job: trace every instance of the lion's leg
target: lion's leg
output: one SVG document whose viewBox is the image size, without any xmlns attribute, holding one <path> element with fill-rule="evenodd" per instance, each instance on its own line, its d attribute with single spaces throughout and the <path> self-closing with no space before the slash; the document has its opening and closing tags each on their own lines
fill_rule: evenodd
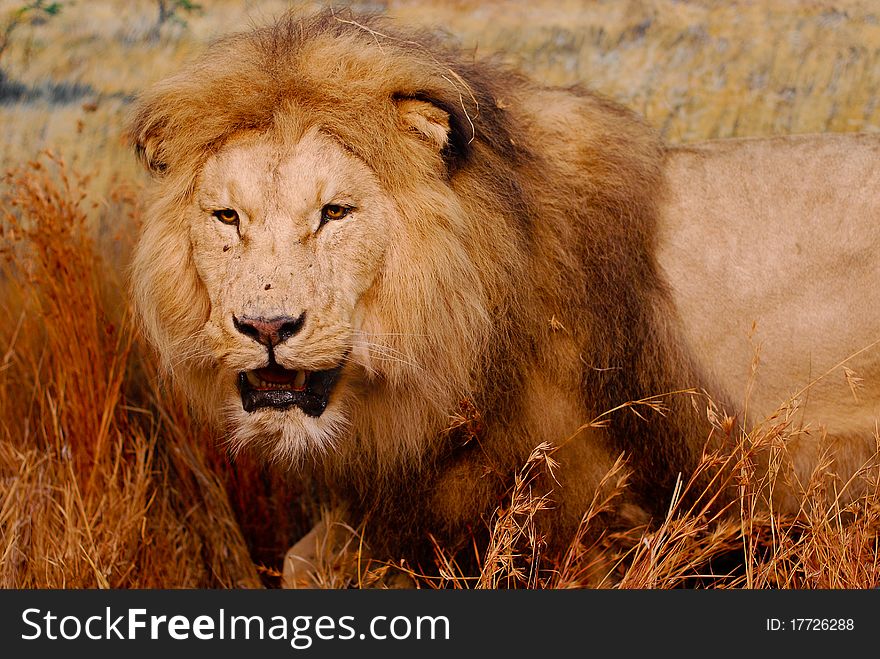
<svg viewBox="0 0 880 659">
<path fill-rule="evenodd" d="M 330 588 L 347 586 L 353 571 L 356 577 L 359 545 L 357 535 L 353 529 L 344 523 L 342 512 L 338 510 L 324 512 L 320 521 L 303 537 L 290 548 L 285 556 L 282 581 L 283 588 Z"/>
<path fill-rule="evenodd" d="M 365 587 L 408 588 L 414 585 L 411 579 L 401 571 L 381 564 L 373 559 L 356 531 L 344 521 L 344 513 L 339 509 L 325 512 L 321 519 L 308 533 L 289 549 L 285 557 L 282 578 L 282 588 L 332 588 Z"/>
</svg>

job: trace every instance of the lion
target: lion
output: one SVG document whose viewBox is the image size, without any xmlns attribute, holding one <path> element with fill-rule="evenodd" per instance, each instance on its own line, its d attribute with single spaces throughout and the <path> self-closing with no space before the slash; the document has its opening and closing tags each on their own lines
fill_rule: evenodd
<svg viewBox="0 0 880 659">
<path fill-rule="evenodd" d="M 306 19 L 288 14 L 272 25 L 219 39 L 194 63 L 140 95 L 129 128 L 131 144 L 156 181 L 132 264 L 133 298 L 145 331 L 166 369 L 210 422 L 226 430 L 230 444 L 294 468 L 343 502 L 350 520 L 365 520 L 366 541 L 376 555 L 430 563 L 432 538 L 447 547 L 465 546 L 480 534 L 536 445 L 554 446 L 553 506 L 540 517 L 549 552 L 564 547 L 619 456 L 626 457 L 629 485 L 604 520 L 608 528 L 648 522 L 664 514 L 678 479 L 694 470 L 705 451 L 723 441 L 702 397 L 740 419 L 767 410 L 846 358 L 866 383 L 856 401 L 843 386 L 824 390 L 801 409 L 803 424 L 825 424 L 799 439 L 794 463 L 806 471 L 826 430 L 840 440 L 849 474 L 874 452 L 878 354 L 868 349 L 880 331 L 876 220 L 880 215 L 876 137 L 822 137 L 720 142 L 674 149 L 632 111 L 584 87 L 550 88 L 489 60 L 479 60 L 426 33 L 406 30 L 379 18 L 344 16 L 328 11 Z M 759 384 L 751 372 L 755 339 L 766 346 Z"/>
</svg>

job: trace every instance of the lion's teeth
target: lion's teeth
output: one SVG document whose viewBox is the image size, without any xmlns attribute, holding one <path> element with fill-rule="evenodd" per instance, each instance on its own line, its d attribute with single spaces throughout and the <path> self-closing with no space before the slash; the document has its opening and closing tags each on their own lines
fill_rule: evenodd
<svg viewBox="0 0 880 659">
<path fill-rule="evenodd" d="M 308 374 L 308 371 L 300 370 L 296 370 L 292 381 L 280 382 L 274 382 L 263 379 L 258 375 L 256 371 L 246 371 L 245 375 L 250 385 L 259 390 L 304 391 Z"/>
</svg>

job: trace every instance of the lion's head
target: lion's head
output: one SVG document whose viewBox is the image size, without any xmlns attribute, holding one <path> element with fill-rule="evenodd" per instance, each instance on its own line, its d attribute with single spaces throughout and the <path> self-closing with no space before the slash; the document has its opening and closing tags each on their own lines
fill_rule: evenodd
<svg viewBox="0 0 880 659">
<path fill-rule="evenodd" d="M 135 298 L 147 332 L 169 370 L 207 414 L 229 425 L 234 444 L 257 446 L 274 458 L 298 459 L 311 454 L 344 450 L 344 439 L 355 434 L 363 454 L 418 455 L 424 435 L 440 430 L 459 401 L 470 395 L 491 333 L 500 329 L 490 321 L 492 306 L 517 304 L 505 297 L 516 277 L 499 253 L 516 254 L 517 229 L 510 224 L 517 193 L 507 176 L 492 176 L 493 158 L 480 158 L 480 168 L 468 164 L 471 151 L 487 148 L 476 127 L 496 117 L 498 109 L 424 47 L 326 13 L 307 21 L 288 18 L 272 28 L 221 40 L 187 70 L 153 88 L 140 99 L 130 131 L 135 148 L 158 182 L 135 256 L 133 274 Z M 459 188 L 472 180 L 480 179 L 463 203 Z M 452 180 L 451 173 L 470 167 L 476 171 Z M 510 140 L 499 151 L 513 153 Z"/>
</svg>

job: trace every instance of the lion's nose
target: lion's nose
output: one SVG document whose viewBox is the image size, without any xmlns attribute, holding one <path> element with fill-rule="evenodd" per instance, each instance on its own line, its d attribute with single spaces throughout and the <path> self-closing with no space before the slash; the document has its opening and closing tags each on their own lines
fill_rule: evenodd
<svg viewBox="0 0 880 659">
<path fill-rule="evenodd" d="M 299 317 L 281 316 L 268 319 L 247 317 L 237 318 L 233 313 L 233 322 L 236 329 L 243 334 L 270 348 L 282 343 L 299 332 L 304 324 L 305 311 Z"/>
</svg>

